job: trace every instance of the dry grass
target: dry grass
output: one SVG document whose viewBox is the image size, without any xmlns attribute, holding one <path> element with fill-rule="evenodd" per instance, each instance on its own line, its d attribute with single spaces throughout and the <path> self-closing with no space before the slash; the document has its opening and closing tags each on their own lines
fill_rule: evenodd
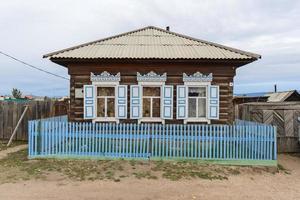
<svg viewBox="0 0 300 200">
<path fill-rule="evenodd" d="M 13 141 L 10 146 L 11 147 L 7 147 L 8 140 L 0 140 L 0 151 L 5 150 L 8 148 L 16 146 L 23 144 L 27 144 L 27 142 L 25 141 Z"/>
<path fill-rule="evenodd" d="M 212 180 L 227 180 L 229 176 L 235 176 L 244 173 L 258 174 L 265 173 L 276 173 L 276 170 L 265 167 L 249 167 L 225 166 L 202 164 L 192 161 L 152 161 L 130 160 L 67 160 L 49 159 L 27 160 L 27 150 L 17 152 L 12 153 L 7 157 L 1 160 L 0 165 L 0 183 L 13 182 L 20 180 L 37 179 L 47 179 L 48 175 L 55 174 L 63 179 L 69 178 L 70 179 L 79 181 L 86 180 L 110 180 L 118 182 L 128 177 L 134 177 L 138 179 L 155 179 L 164 178 L 175 181 L 182 179 L 193 179 L 198 178 Z"/>
</svg>

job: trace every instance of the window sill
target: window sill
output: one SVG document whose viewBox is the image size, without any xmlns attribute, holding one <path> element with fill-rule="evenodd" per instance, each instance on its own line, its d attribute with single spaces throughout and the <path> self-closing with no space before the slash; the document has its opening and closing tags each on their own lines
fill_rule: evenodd
<svg viewBox="0 0 300 200">
<path fill-rule="evenodd" d="M 206 118 L 189 118 L 184 120 L 184 124 L 186 124 L 190 122 L 205 122 L 209 124 L 212 122 L 208 119 Z"/>
<path fill-rule="evenodd" d="M 93 118 L 93 122 L 114 122 L 119 123 L 119 120 L 117 118 L 113 117 L 105 117 L 107 118 L 103 117 L 105 118 L 99 117 L 94 119 Z"/>
<path fill-rule="evenodd" d="M 156 122 L 163 123 L 164 125 L 165 120 L 161 118 L 142 118 L 138 120 L 138 123 L 145 122 Z"/>
</svg>

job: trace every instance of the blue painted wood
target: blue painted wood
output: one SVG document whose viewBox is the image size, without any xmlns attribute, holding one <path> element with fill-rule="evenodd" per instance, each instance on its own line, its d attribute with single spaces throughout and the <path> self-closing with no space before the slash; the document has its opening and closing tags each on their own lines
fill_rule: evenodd
<svg viewBox="0 0 300 200">
<path fill-rule="evenodd" d="M 190 125 L 176 124 L 129 124 L 95 123 L 69 123 L 65 121 L 53 120 L 35 120 L 28 123 L 29 143 L 28 155 L 31 157 L 38 156 L 60 155 L 65 156 L 85 156 L 90 157 L 99 156 L 123 158 L 142 158 L 155 157 L 165 159 L 171 158 L 194 159 L 210 159 L 259 160 L 277 160 L 276 147 L 276 128 L 270 125 L 266 125 L 241 121 L 236 122 L 234 125 L 208 125 L 194 124 Z"/>
</svg>

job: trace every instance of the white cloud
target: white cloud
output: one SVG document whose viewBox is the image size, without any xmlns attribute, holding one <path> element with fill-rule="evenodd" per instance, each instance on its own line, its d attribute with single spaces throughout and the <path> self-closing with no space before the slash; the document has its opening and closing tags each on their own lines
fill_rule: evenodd
<svg viewBox="0 0 300 200">
<path fill-rule="evenodd" d="M 198 38 L 212 41 L 261 54 L 264 59 L 238 69 L 235 81 L 235 92 L 254 92 L 260 89 L 268 90 L 273 87 L 273 83 L 277 83 L 282 90 L 293 88 L 299 89 L 299 83 L 300 41 L 299 37 L 300 33 L 300 1 L 294 0 L 285 1 L 277 0 L 230 0 L 226 1 L 220 0 L 172 0 L 117 0 L 103 1 L 91 0 L 87 1 L 73 0 L 41 0 L 11 0 L 0 2 L 0 50 L 4 51 L 35 65 L 39 66 L 52 72 L 67 76 L 67 70 L 42 58 L 43 54 L 85 42 L 98 39 L 149 25 L 153 25 L 161 27 L 170 26 L 171 30 Z M 8 93 L 12 87 L 19 87 L 28 93 L 47 95 L 59 95 L 68 94 L 69 84 L 62 80 L 41 73 L 6 58 L 0 55 L 0 93 Z"/>
</svg>

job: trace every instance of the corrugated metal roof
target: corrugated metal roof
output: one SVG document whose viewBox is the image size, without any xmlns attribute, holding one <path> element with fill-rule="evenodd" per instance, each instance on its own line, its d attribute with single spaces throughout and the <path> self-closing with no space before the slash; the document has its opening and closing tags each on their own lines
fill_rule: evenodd
<svg viewBox="0 0 300 200">
<path fill-rule="evenodd" d="M 264 96 L 268 96 L 268 98 L 267 102 L 283 102 L 291 95 L 295 92 L 295 90 L 291 90 L 291 91 L 278 92 L 268 93 Z"/>
<path fill-rule="evenodd" d="M 261 57 L 260 55 L 251 53 L 202 40 L 197 39 L 155 27 L 150 26 L 144 28 L 125 33 L 111 37 L 87 43 L 59 51 L 44 55 L 44 57 L 59 59 L 59 58 L 90 59 L 120 58 L 127 59 L 127 58 L 132 59 L 257 59 Z"/>
</svg>

